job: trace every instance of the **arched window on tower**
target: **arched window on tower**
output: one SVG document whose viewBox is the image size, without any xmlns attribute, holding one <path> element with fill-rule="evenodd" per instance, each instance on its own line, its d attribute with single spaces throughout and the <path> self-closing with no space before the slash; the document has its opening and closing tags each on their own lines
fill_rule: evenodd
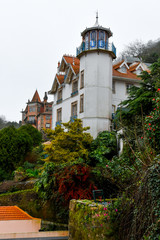
<svg viewBox="0 0 160 240">
<path fill-rule="evenodd" d="M 96 48 L 96 31 L 91 31 L 90 36 L 90 48 Z"/>
<path fill-rule="evenodd" d="M 104 48 L 105 46 L 105 35 L 104 31 L 99 31 L 99 36 L 98 47 L 100 48 Z"/>
<path fill-rule="evenodd" d="M 89 48 L 89 34 L 88 32 L 85 36 L 85 50 L 88 50 Z"/>
</svg>

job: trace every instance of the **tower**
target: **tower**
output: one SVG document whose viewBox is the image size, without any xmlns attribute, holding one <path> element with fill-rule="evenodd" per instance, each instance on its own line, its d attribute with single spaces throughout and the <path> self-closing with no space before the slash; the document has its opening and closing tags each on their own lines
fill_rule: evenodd
<svg viewBox="0 0 160 240">
<path fill-rule="evenodd" d="M 110 28 L 105 28 L 99 25 L 98 20 L 98 12 L 96 18 L 96 22 L 94 26 L 86 29 L 81 33 L 82 38 L 82 42 L 79 48 L 77 48 L 77 56 L 80 60 L 80 81 L 83 81 L 84 87 L 84 113 L 82 118 L 84 126 L 90 126 L 90 132 L 93 137 L 96 137 L 99 132 L 106 130 L 110 130 L 111 121 L 112 105 L 112 61 L 116 56 L 116 49 L 113 44 L 114 43 L 109 43 L 109 39 L 112 35 Z"/>
</svg>

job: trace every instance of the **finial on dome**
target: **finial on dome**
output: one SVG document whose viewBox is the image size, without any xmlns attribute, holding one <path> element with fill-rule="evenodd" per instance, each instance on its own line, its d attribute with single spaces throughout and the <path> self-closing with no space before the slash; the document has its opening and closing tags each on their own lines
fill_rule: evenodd
<svg viewBox="0 0 160 240">
<path fill-rule="evenodd" d="M 98 11 L 97 9 L 96 16 L 96 21 L 94 26 L 97 27 L 95 26 L 99 26 L 98 19 Z"/>
</svg>

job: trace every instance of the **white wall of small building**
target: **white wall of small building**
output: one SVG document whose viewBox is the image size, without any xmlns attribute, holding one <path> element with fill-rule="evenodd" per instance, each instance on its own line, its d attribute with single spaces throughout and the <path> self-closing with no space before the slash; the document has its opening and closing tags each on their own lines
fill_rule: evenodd
<svg viewBox="0 0 160 240">
<path fill-rule="evenodd" d="M 139 85 L 138 81 L 132 80 L 127 80 L 129 81 L 121 79 L 118 80 L 113 78 L 113 80 L 115 83 L 115 93 L 112 93 L 112 105 L 116 106 L 115 107 L 115 111 L 116 111 L 119 104 L 123 101 L 127 99 L 128 95 L 126 87 L 127 84 L 133 84 L 135 86 L 139 86 Z M 113 110 L 112 111 L 113 113 Z"/>
<path fill-rule="evenodd" d="M 40 230 L 41 226 L 41 219 L 33 219 L 31 220 L 12 220 L 0 221 L 0 233 L 21 233 L 38 232 Z"/>
</svg>

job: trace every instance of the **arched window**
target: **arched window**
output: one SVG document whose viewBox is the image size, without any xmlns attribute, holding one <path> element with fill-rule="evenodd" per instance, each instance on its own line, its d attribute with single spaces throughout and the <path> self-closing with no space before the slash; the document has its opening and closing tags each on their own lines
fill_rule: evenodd
<svg viewBox="0 0 160 240">
<path fill-rule="evenodd" d="M 99 36 L 98 47 L 100 48 L 104 48 L 105 46 L 105 32 L 103 31 L 99 31 Z"/>
<path fill-rule="evenodd" d="M 96 46 L 96 31 L 91 31 L 90 36 L 90 48 L 95 48 Z"/>
</svg>

